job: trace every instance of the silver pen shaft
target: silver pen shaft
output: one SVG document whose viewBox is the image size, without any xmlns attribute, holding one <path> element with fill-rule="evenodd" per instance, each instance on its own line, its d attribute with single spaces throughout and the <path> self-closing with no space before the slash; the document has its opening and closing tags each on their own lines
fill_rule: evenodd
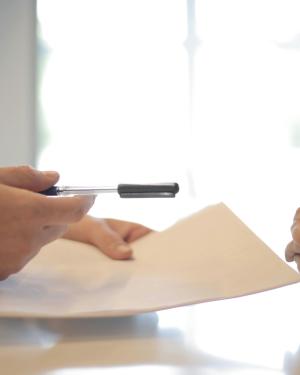
<svg viewBox="0 0 300 375">
<path fill-rule="evenodd" d="M 84 187 L 68 186 L 60 186 L 58 187 L 57 188 L 57 195 L 61 196 L 74 195 L 95 195 L 105 193 L 114 193 L 118 192 L 118 189 L 113 187 L 102 187 L 88 186 Z"/>
</svg>

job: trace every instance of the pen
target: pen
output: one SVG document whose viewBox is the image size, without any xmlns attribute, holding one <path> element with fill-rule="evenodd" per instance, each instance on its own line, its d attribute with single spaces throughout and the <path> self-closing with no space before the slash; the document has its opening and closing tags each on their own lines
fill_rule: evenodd
<svg viewBox="0 0 300 375">
<path fill-rule="evenodd" d="M 39 193 L 49 196 L 56 196 L 79 195 L 95 195 L 105 193 L 118 193 L 121 198 L 155 198 L 159 197 L 166 198 L 170 198 L 175 197 L 179 190 L 179 186 L 178 183 L 159 183 L 155 184 L 120 184 L 115 187 L 79 186 L 53 186 Z"/>
</svg>

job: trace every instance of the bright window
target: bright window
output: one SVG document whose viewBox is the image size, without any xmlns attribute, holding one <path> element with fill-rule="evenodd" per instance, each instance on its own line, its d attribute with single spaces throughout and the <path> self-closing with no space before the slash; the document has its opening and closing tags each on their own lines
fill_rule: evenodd
<svg viewBox="0 0 300 375">
<path fill-rule="evenodd" d="M 300 186 L 299 168 L 300 122 L 300 45 L 299 2 L 290 0 L 150 0 L 38 0 L 40 85 L 39 90 L 39 118 L 40 140 L 39 167 L 60 170 L 62 184 L 82 184 L 115 185 L 120 182 L 153 182 L 178 181 L 182 189 L 175 200 L 122 200 L 117 197 L 99 197 L 93 213 L 97 215 L 122 218 L 141 222 L 159 229 L 170 224 L 188 212 L 221 200 L 225 202 L 282 256 L 284 243 L 289 239 L 289 227 L 295 210 L 298 206 Z"/>
</svg>

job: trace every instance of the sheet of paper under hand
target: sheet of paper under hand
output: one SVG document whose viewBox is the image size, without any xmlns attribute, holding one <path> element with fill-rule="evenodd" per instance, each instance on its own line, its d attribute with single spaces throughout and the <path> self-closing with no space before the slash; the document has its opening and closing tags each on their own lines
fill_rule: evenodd
<svg viewBox="0 0 300 375">
<path fill-rule="evenodd" d="M 279 287 L 300 281 L 300 276 L 274 253 L 223 204 L 208 207 L 176 224 L 163 232 L 151 234 L 135 242 L 133 246 L 136 259 L 128 261 L 112 261 L 91 246 L 66 240 L 59 240 L 43 248 L 39 255 L 20 273 L 0 283 L 0 316 L 68 317 L 73 316 L 119 316 L 159 310 L 179 306 L 245 295 Z"/>
</svg>

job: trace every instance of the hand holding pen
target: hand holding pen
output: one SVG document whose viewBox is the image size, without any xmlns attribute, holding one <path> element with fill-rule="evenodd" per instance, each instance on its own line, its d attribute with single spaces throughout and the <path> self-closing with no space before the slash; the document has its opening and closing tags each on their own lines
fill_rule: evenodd
<svg viewBox="0 0 300 375">
<path fill-rule="evenodd" d="M 70 225 L 81 220 L 93 205 L 95 197 L 90 195 L 83 196 L 65 197 L 58 199 L 50 199 L 36 192 L 47 189 L 58 181 L 59 175 L 55 172 L 41 172 L 26 166 L 20 167 L 14 167 L 0 168 L 0 276 L 0 280 L 4 280 L 11 275 L 19 271 L 36 255 L 43 246 L 52 241 L 63 236 L 68 229 Z"/>
<path fill-rule="evenodd" d="M 97 247 L 108 256 L 114 259 L 128 259 L 131 255 L 130 242 L 148 233 L 150 229 L 138 224 L 120 220 L 91 218 L 85 215 L 93 204 L 95 195 L 103 192 L 112 193 L 117 192 L 122 198 L 171 197 L 175 196 L 179 188 L 176 183 L 167 184 L 135 185 L 121 184 L 114 188 L 76 187 L 60 187 L 56 186 L 59 176 L 57 172 L 42 172 L 28 166 L 0 168 L 0 226 L 1 230 L 0 243 L 0 280 L 4 280 L 12 274 L 20 271 L 39 251 L 41 247 L 54 240 L 63 236 L 69 239 L 90 243 Z M 75 195 L 70 197 L 62 197 L 58 199 L 49 199 L 45 194 L 56 195 Z M 41 192 L 44 194 L 35 194 Z"/>
</svg>

